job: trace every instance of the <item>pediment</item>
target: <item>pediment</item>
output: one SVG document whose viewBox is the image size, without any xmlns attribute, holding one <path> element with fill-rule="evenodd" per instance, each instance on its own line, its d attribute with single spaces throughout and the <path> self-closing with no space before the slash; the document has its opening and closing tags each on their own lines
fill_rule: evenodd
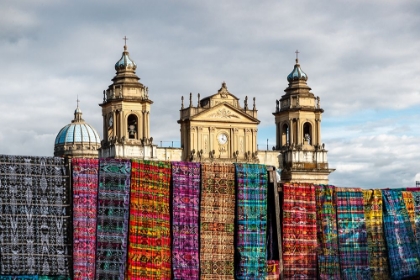
<svg viewBox="0 0 420 280">
<path fill-rule="evenodd" d="M 197 121 L 226 122 L 245 123 L 249 123 L 258 124 L 259 120 L 234 107 L 227 103 L 221 103 L 202 112 L 192 117 L 191 116 L 191 121 Z"/>
</svg>

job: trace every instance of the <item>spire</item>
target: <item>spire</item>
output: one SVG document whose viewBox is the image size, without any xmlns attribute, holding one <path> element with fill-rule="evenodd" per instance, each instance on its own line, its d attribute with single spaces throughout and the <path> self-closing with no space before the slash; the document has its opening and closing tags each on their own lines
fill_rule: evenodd
<svg viewBox="0 0 420 280">
<path fill-rule="evenodd" d="M 288 79 L 289 83 L 296 80 L 302 80 L 307 81 L 308 77 L 306 73 L 300 68 L 300 66 L 298 58 L 299 51 L 297 50 L 295 51 L 296 55 L 296 63 L 295 63 L 293 71 L 287 76 L 287 81 Z"/>
<path fill-rule="evenodd" d="M 82 112 L 80 108 L 79 107 L 79 103 L 80 101 L 77 96 L 77 106 L 74 113 L 74 120 L 71 122 L 80 122 L 85 121 L 82 118 Z"/>
</svg>

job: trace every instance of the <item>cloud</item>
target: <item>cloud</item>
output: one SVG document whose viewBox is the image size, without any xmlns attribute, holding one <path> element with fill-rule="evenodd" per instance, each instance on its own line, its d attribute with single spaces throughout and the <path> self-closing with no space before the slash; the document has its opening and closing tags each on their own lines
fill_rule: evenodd
<svg viewBox="0 0 420 280">
<path fill-rule="evenodd" d="M 84 118 L 102 134 L 102 113 L 98 104 L 102 102 L 102 91 L 107 88 L 115 74 L 114 63 L 120 58 L 123 45 L 122 37 L 129 36 L 128 47 L 131 57 L 138 65 L 137 74 L 149 89 L 150 97 L 154 102 L 151 109 L 151 134 L 155 141 L 179 141 L 179 126 L 176 122 L 179 116 L 181 96 L 200 93 L 202 98 L 215 93 L 224 80 L 230 91 L 242 100 L 255 97 L 260 123 L 258 144 L 275 143 L 274 117 L 275 101 L 282 96 L 287 85 L 286 77 L 293 70 L 295 50 L 300 49 L 299 58 L 302 68 L 309 76 L 308 84 L 314 94 L 321 96 L 321 105 L 325 112 L 323 116 L 323 140 L 330 149 L 331 166 L 338 168 L 331 177 L 334 183 L 348 185 L 410 185 L 418 172 L 414 170 L 413 158 L 406 154 L 418 155 L 419 149 L 413 143 L 418 140 L 420 130 L 416 122 L 420 104 L 419 79 L 420 75 L 418 50 L 420 46 L 419 16 L 420 4 L 412 1 L 303 1 L 298 5 L 293 1 L 194 1 L 190 0 L 172 1 L 1 1 L 0 6 L 0 60 L 2 64 L 0 70 L 0 153 L 17 154 L 52 155 L 54 138 L 59 129 L 71 121 L 78 96 L 80 100 Z"/>
</svg>

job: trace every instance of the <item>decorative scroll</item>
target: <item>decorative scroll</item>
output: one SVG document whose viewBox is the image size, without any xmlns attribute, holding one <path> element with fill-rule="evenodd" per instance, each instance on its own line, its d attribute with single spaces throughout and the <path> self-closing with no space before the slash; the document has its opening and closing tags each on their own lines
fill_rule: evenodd
<svg viewBox="0 0 420 280">
<path fill-rule="evenodd" d="M 317 273 L 316 249 L 317 245 L 316 216 L 315 186 L 313 185 L 285 184 L 283 187 L 283 222 L 282 227 L 283 231 L 283 251 L 284 273 L 284 279 L 316 279 Z"/>
<path fill-rule="evenodd" d="M 236 279 L 263 279 L 267 276 L 266 245 L 267 207 L 267 170 L 265 165 L 253 164 L 245 164 L 239 163 L 235 164 L 237 188 L 236 197 L 237 195 L 236 212 L 237 217 L 236 248 L 237 258 Z"/>
<path fill-rule="evenodd" d="M 115 279 L 124 280 L 126 271 L 127 253 L 128 218 L 129 210 L 129 201 L 130 179 L 131 164 L 129 160 L 117 159 L 100 159 L 98 200 L 97 231 L 96 268 L 96 279 L 100 280 L 105 279 Z"/>
<path fill-rule="evenodd" d="M 337 222 L 337 226 L 339 235 L 338 240 L 340 259 L 341 274 L 342 278 L 351 280 L 356 279 L 369 279 L 370 277 L 368 258 L 368 251 L 366 225 L 364 218 L 364 206 L 362 190 L 357 188 L 336 188 Z"/>
<path fill-rule="evenodd" d="M 193 162 L 172 162 L 173 189 L 172 216 L 172 259 L 173 279 L 188 280 L 199 279 L 199 224 L 200 190 L 200 164 Z"/>
<path fill-rule="evenodd" d="M 363 190 L 364 206 L 364 211 L 366 223 L 367 236 L 369 259 L 369 263 L 371 279 L 376 280 L 384 280 L 389 279 L 389 272 L 387 252 L 383 228 L 383 217 L 382 213 L 383 211 L 382 194 L 380 190 Z"/>
<path fill-rule="evenodd" d="M 382 194 L 384 206 L 384 210 L 383 215 L 385 235 L 387 244 L 389 262 L 391 275 L 392 279 L 401 279 L 420 275 L 420 261 L 417 247 L 409 216 L 400 190 L 382 190 Z"/>
<path fill-rule="evenodd" d="M 98 159 L 73 158 L 72 162 L 73 194 L 73 266 L 74 280 L 81 280 L 94 279 L 95 275 L 96 230 L 98 182 L 98 175 L 99 163 Z"/>
<path fill-rule="evenodd" d="M 132 160 L 131 182 L 130 203 L 129 239 L 128 254 L 128 266 L 127 277 L 131 280 L 145 280 L 149 279 L 170 280 L 171 276 L 170 225 L 170 184 L 171 166 L 169 162 L 153 161 L 146 161 Z"/>
<path fill-rule="evenodd" d="M 0 223 L 1 227 L 0 236 L 0 273 L 4 275 L 59 275 L 66 276 L 70 275 L 70 252 L 71 240 L 68 235 L 69 217 L 69 198 L 67 182 L 67 174 L 63 159 L 50 157 L 10 156 L 0 155 Z"/>
<path fill-rule="evenodd" d="M 200 212 L 200 263 L 201 279 L 234 279 L 234 231 L 235 209 L 235 190 L 234 165 L 230 164 L 202 164 L 201 174 L 202 180 Z"/>
</svg>

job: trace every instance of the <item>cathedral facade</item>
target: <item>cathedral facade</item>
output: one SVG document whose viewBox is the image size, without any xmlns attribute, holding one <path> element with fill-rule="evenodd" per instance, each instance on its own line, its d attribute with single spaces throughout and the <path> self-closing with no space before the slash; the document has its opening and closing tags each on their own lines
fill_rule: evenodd
<svg viewBox="0 0 420 280">
<path fill-rule="evenodd" d="M 285 90 L 285 94 L 276 103 L 274 117 L 276 128 L 276 147 L 271 151 L 257 149 L 257 136 L 259 122 L 255 96 L 250 101 L 246 96 L 242 106 L 239 99 L 229 91 L 224 81 L 215 94 L 202 98 L 199 93 L 194 101 L 191 93 L 188 101 L 181 97 L 181 105 L 179 119 L 181 148 L 165 147 L 158 147 L 150 134 L 150 114 L 153 102 L 149 96 L 149 88 L 141 83 L 135 71 L 138 65 L 131 59 L 125 44 L 122 55 L 115 65 L 116 74 L 107 89 L 103 91 L 103 101 L 98 105 L 102 108 L 103 134 L 101 142 L 97 132 L 81 118 L 81 110 L 77 106 L 74 121 L 59 131 L 55 142 L 54 155 L 65 157 L 91 157 L 132 158 L 148 160 L 188 161 L 205 162 L 238 162 L 259 163 L 281 168 L 281 182 L 305 182 L 321 184 L 328 184 L 328 176 L 333 170 L 328 168 L 327 153 L 321 139 L 321 117 L 323 110 L 320 106 L 320 98 L 314 96 L 306 82 L 308 77 L 301 69 L 297 59 L 293 70 L 287 77 L 289 85 Z"/>
</svg>

